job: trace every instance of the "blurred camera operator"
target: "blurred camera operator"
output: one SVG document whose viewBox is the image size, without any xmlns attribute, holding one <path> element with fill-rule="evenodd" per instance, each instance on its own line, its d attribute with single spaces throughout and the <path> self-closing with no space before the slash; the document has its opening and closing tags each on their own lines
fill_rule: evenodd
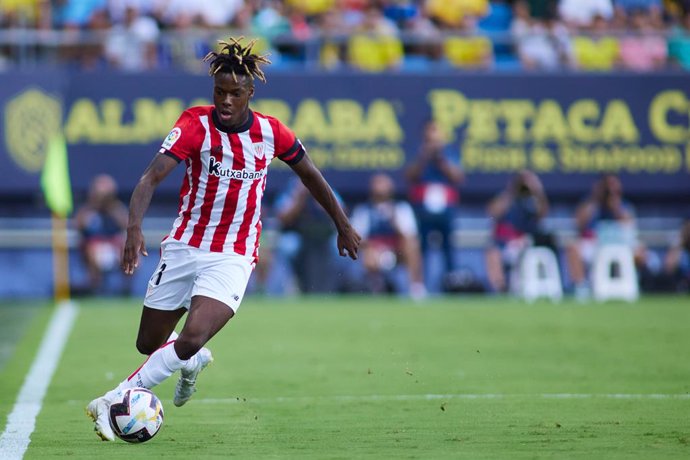
<svg viewBox="0 0 690 460">
<path fill-rule="evenodd" d="M 597 245 L 609 244 L 613 243 L 628 245 L 634 252 L 636 265 L 641 265 L 646 258 L 644 247 L 638 243 L 636 223 L 632 205 L 624 199 L 622 183 L 615 174 L 606 174 L 593 184 L 591 195 L 576 208 L 575 219 L 578 236 L 577 240 L 568 245 L 567 252 L 568 266 L 571 279 L 574 285 L 576 297 L 583 298 L 589 296 L 589 287 L 586 281 L 585 265 L 590 265 L 593 260 Z"/>
<path fill-rule="evenodd" d="M 514 266 L 523 250 L 527 247 L 532 245 L 549 247 L 555 250 L 552 236 L 543 230 L 542 221 L 548 212 L 549 204 L 542 183 L 536 174 L 528 170 L 523 170 L 514 176 L 509 182 L 505 190 L 495 197 L 488 205 L 487 212 L 493 223 L 492 243 L 486 251 L 486 262 L 489 280 L 493 290 L 497 292 L 504 292 L 509 288 L 506 279 L 506 268 Z"/>
</svg>

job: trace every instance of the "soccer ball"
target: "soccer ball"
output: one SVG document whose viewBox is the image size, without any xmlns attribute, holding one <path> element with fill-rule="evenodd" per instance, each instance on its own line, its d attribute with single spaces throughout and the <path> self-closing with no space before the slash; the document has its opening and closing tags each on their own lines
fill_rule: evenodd
<svg viewBox="0 0 690 460">
<path fill-rule="evenodd" d="M 109 411 L 109 422 L 116 436 L 127 442 L 134 443 L 143 443 L 153 438 L 162 426 L 164 414 L 162 404 L 153 392 L 144 388 L 134 388 L 126 391 L 121 401 L 111 404 Z"/>
</svg>

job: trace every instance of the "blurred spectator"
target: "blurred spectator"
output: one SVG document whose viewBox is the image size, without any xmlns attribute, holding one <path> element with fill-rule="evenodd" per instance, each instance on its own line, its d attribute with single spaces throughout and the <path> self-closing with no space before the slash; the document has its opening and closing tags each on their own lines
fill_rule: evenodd
<svg viewBox="0 0 690 460">
<path fill-rule="evenodd" d="M 158 3 L 165 0 L 108 0 L 107 5 L 107 12 L 112 24 L 120 24 L 125 23 L 129 8 L 135 8 L 139 15 L 154 17 Z"/>
<path fill-rule="evenodd" d="M 331 70 L 341 67 L 343 60 L 343 48 L 339 42 L 339 38 L 343 37 L 348 31 L 342 12 L 338 9 L 332 9 L 322 14 L 317 20 L 317 26 L 321 31 L 323 40 L 319 54 L 319 62 L 321 67 L 325 69 Z"/>
<path fill-rule="evenodd" d="M 633 15 L 639 12 L 643 12 L 649 19 L 650 24 L 654 27 L 661 27 L 663 24 L 663 7 L 662 0 L 614 0 L 614 3 L 616 14 L 624 17 Z"/>
<path fill-rule="evenodd" d="M 449 64 L 454 67 L 469 69 L 486 69 L 491 67 L 493 63 L 493 45 L 490 39 L 483 36 L 476 35 L 467 37 L 455 36 L 446 38 L 443 45 L 444 54 Z"/>
<path fill-rule="evenodd" d="M 454 29 L 461 28 L 465 25 L 468 18 L 480 18 L 488 14 L 490 6 L 488 0 L 427 0 L 425 4 L 425 10 L 427 15 L 441 27 L 445 29 Z"/>
<path fill-rule="evenodd" d="M 490 68 L 494 63 L 493 42 L 479 30 L 479 19 L 487 15 L 490 9 L 488 1 L 482 0 L 463 0 L 445 1 L 429 0 L 426 4 L 426 11 L 430 19 L 441 29 L 460 33 L 443 38 L 442 44 L 443 55 L 447 63 L 454 67 L 468 69 L 483 69 Z"/>
<path fill-rule="evenodd" d="M 397 68 L 402 64 L 403 54 L 403 44 L 397 36 L 398 31 L 395 24 L 384 16 L 380 9 L 370 6 L 366 11 L 362 23 L 358 26 L 348 40 L 348 55 L 350 64 L 357 69 L 374 72 Z"/>
<path fill-rule="evenodd" d="M 12 27 L 24 27 L 44 29 L 50 28 L 51 12 L 50 0 L 0 0 L 0 26 L 9 28 Z"/>
<path fill-rule="evenodd" d="M 622 66 L 627 69 L 637 71 L 649 71 L 658 70 L 664 68 L 668 58 L 666 40 L 662 33 L 655 28 L 651 12 L 643 9 L 638 9 L 630 12 L 629 19 L 631 27 L 628 35 L 620 40 L 620 58 Z"/>
<path fill-rule="evenodd" d="M 646 250 L 637 240 L 637 228 L 632 205 L 624 199 L 622 183 L 616 175 L 606 174 L 593 184 L 591 195 L 575 210 L 575 220 L 578 236 L 577 240 L 569 244 L 567 248 L 567 254 L 569 273 L 575 289 L 576 297 L 583 298 L 589 296 L 589 284 L 586 277 L 586 267 L 592 263 L 598 245 L 611 243 L 628 245 L 634 252 L 635 261 L 638 267 L 644 265 L 646 258 Z"/>
<path fill-rule="evenodd" d="M 410 200 L 413 206 L 419 226 L 423 258 L 427 256 L 431 237 L 440 239 L 443 255 L 443 269 L 446 277 L 455 270 L 453 241 L 452 240 L 453 225 L 458 208 L 460 197 L 458 188 L 464 179 L 459 153 L 450 149 L 438 124 L 433 120 L 426 123 L 424 128 L 422 145 L 413 160 L 406 168 L 405 173 L 410 185 Z"/>
<path fill-rule="evenodd" d="M 98 69 L 106 65 L 127 70 L 147 69 L 152 61 L 160 68 L 171 67 L 196 72 L 203 70 L 198 60 L 216 45 L 215 31 L 232 28 L 254 37 L 266 40 L 274 61 L 286 65 L 311 63 L 318 60 L 323 69 L 336 69 L 347 63 L 359 70 L 374 72 L 398 69 L 427 70 L 436 63 L 461 69 L 513 68 L 518 57 L 524 69 L 553 69 L 573 67 L 583 70 L 609 71 L 619 67 L 637 71 L 651 71 L 663 68 L 669 59 L 683 68 L 690 68 L 690 41 L 683 17 L 690 8 L 690 0 L 495 0 L 306 0 L 0 0 L 0 27 L 52 28 L 64 32 L 58 39 L 57 54 L 62 61 L 83 69 Z M 44 59 L 43 46 L 30 40 L 24 45 L 9 44 L 0 50 L 0 65 L 10 66 L 19 59 Z M 666 53 L 662 45 L 670 31 L 670 40 Z M 142 58 L 141 48 L 145 55 L 158 54 L 152 59 Z M 131 18 L 133 9 L 138 12 L 136 21 Z M 132 57 L 122 50 L 134 49 Z"/>
<path fill-rule="evenodd" d="M 258 9 L 251 22 L 252 32 L 263 37 L 271 38 L 291 32 L 291 23 L 285 15 L 284 5 L 280 2 L 266 2 L 262 8 Z"/>
<path fill-rule="evenodd" d="M 668 51 L 671 61 L 684 70 L 690 70 L 690 11 L 682 15 L 682 20 L 679 25 L 675 26 L 672 30 L 668 43 Z"/>
<path fill-rule="evenodd" d="M 79 246 L 81 255 L 88 271 L 89 281 L 88 289 L 89 294 L 102 294 L 105 288 L 104 277 L 109 272 L 119 272 L 119 266 L 121 255 L 124 245 L 124 232 L 128 219 L 126 206 L 117 198 L 117 185 L 111 176 L 104 174 L 94 177 L 89 190 L 87 202 L 78 210 L 75 216 L 75 223 L 81 239 Z"/>
<path fill-rule="evenodd" d="M 525 2 L 527 5 L 531 16 L 536 19 L 545 19 L 556 18 L 558 15 L 558 6 L 559 0 L 526 0 Z M 515 4 L 519 2 L 514 2 Z"/>
<path fill-rule="evenodd" d="M 84 29 L 89 27 L 99 11 L 105 11 L 107 4 L 107 0 L 56 0 L 53 4 L 53 17 L 54 23 L 58 28 L 73 29 Z"/>
<path fill-rule="evenodd" d="M 233 22 L 244 6 L 244 0 L 159 0 L 156 9 L 161 20 L 164 26 L 183 29 L 195 26 L 209 28 L 221 28 L 230 26 Z"/>
<path fill-rule="evenodd" d="M 612 34 L 609 28 L 608 22 L 602 16 L 598 16 L 594 18 L 587 35 L 582 35 L 576 36 L 573 40 L 573 52 L 577 68 L 588 71 L 612 71 L 617 65 L 619 60 L 620 46 L 619 39 Z"/>
<path fill-rule="evenodd" d="M 82 70 L 93 70 L 102 67 L 105 63 L 102 44 L 111 25 L 107 9 L 107 0 L 57 0 L 52 2 L 51 15 L 54 28 L 64 30 L 63 41 L 60 48 L 58 48 L 60 59 L 70 66 L 74 66 Z"/>
<path fill-rule="evenodd" d="M 353 212 L 351 221 L 353 226 L 362 236 L 362 241 L 360 257 L 366 270 L 366 284 L 371 292 L 379 293 L 388 291 L 393 282 L 387 278 L 399 262 L 406 269 L 410 296 L 418 299 L 427 295 L 423 281 L 420 247 L 417 226 L 413 210 L 407 202 L 394 200 L 395 187 L 392 178 L 385 174 L 376 174 L 370 179 L 369 202 L 356 206 Z"/>
<path fill-rule="evenodd" d="M 686 292 L 690 291 L 690 218 L 686 218 L 683 222 L 676 241 L 672 244 L 667 253 L 664 263 L 664 272 L 671 280 L 674 290 L 682 292 Z"/>
<path fill-rule="evenodd" d="M 607 21 L 613 19 L 614 9 L 611 0 L 560 0 L 558 9 L 561 19 L 568 25 L 576 29 L 582 29 L 592 26 L 596 18 L 601 18 Z"/>
<path fill-rule="evenodd" d="M 333 241 L 335 232 L 330 218 L 299 180 L 292 180 L 285 190 L 277 199 L 274 207 L 277 219 L 282 229 L 281 241 L 277 246 L 276 250 L 289 250 L 289 254 L 283 254 L 289 260 L 297 279 L 299 291 L 303 293 L 326 292 L 334 292 L 338 287 L 338 273 Z"/>
<path fill-rule="evenodd" d="M 511 29 L 511 33 L 515 42 L 522 67 L 529 70 L 536 69 L 553 70 L 564 67 L 571 65 L 572 53 L 569 35 L 567 29 L 552 16 L 547 13 L 540 17 L 532 14 L 530 10 L 530 2 L 524 1 L 517 1 L 514 6 L 514 18 Z"/>
<path fill-rule="evenodd" d="M 150 17 L 140 15 L 138 9 L 133 6 L 128 6 L 125 11 L 124 22 L 116 25 L 110 30 L 108 39 L 105 44 L 105 53 L 106 57 L 113 67 L 127 71 L 138 71 L 153 70 L 158 67 L 157 56 L 157 40 L 160 34 L 157 23 Z"/>
<path fill-rule="evenodd" d="M 285 0 L 286 4 L 293 8 L 301 11 L 309 16 L 314 16 L 320 14 L 325 13 L 335 6 L 335 0 Z"/>
<path fill-rule="evenodd" d="M 492 243 L 486 251 L 486 259 L 487 273 L 491 287 L 496 292 L 505 292 L 509 289 L 506 272 L 514 267 L 523 251 L 530 246 L 546 246 L 555 251 L 555 245 L 552 236 L 545 231 L 542 224 L 544 218 L 548 212 L 549 204 L 542 184 L 537 175 L 530 171 L 524 170 L 512 177 L 505 190 L 491 200 L 487 208 L 487 212 L 493 222 Z"/>
<path fill-rule="evenodd" d="M 395 23 L 401 29 L 420 15 L 419 7 L 414 0 L 382 0 L 381 3 L 384 16 Z"/>
<path fill-rule="evenodd" d="M 664 15 L 668 17 L 672 22 L 678 22 L 678 19 L 682 17 L 686 13 L 690 11 L 690 0 L 663 0 L 663 5 Z"/>
</svg>

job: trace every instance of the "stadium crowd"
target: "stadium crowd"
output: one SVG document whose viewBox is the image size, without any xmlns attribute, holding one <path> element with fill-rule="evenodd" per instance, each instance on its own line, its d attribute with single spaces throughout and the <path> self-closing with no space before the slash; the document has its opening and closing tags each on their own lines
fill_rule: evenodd
<svg viewBox="0 0 690 460">
<path fill-rule="evenodd" d="M 585 71 L 625 70 L 643 72 L 667 68 L 690 69 L 690 0 L 403 0 L 0 0 L 0 69 L 13 67 L 27 60 L 61 62 L 82 69 L 117 68 L 128 71 L 179 68 L 190 71 L 203 71 L 198 59 L 215 46 L 216 39 L 230 30 L 261 39 L 262 51 L 271 51 L 276 66 L 306 66 L 324 69 L 354 68 L 373 72 L 387 70 L 422 70 L 431 68 L 466 69 L 573 69 Z"/>
</svg>

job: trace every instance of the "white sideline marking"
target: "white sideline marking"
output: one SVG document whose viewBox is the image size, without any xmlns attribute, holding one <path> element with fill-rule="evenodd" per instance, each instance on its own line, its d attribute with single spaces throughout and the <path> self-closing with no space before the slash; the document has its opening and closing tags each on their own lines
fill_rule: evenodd
<svg viewBox="0 0 690 460">
<path fill-rule="evenodd" d="M 625 394 L 621 393 L 609 394 L 585 393 L 554 393 L 532 394 L 419 394 L 397 395 L 361 395 L 305 396 L 262 398 L 205 398 L 195 399 L 191 401 L 206 404 L 229 404 L 252 403 L 264 404 L 277 403 L 298 403 L 327 402 L 331 401 L 338 402 L 416 401 L 427 400 L 474 399 L 498 399 L 521 398 L 558 399 L 631 399 L 635 400 L 652 399 L 678 399 L 683 400 L 690 399 L 690 394 Z"/>
<path fill-rule="evenodd" d="M 42 341 L 37 354 L 16 399 L 12 412 L 8 415 L 6 428 L 0 437 L 0 458 L 7 460 L 21 460 L 30 442 L 30 436 L 35 428 L 35 420 L 42 407 L 42 402 L 60 358 L 65 344 L 73 326 L 78 310 L 77 306 L 69 301 L 57 306 Z"/>
</svg>

